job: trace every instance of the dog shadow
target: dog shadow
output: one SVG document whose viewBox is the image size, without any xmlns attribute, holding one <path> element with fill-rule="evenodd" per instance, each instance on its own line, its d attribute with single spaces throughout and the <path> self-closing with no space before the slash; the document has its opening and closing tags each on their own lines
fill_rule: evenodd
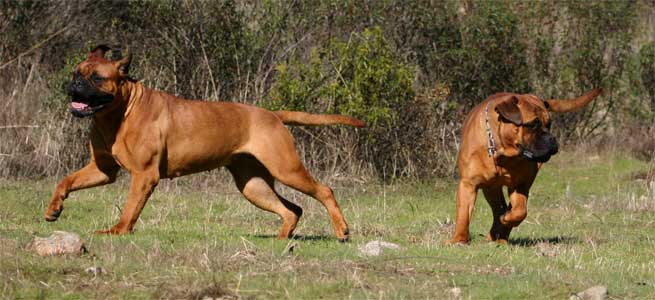
<svg viewBox="0 0 655 300">
<path fill-rule="evenodd" d="M 511 245 L 523 247 L 532 247 L 540 243 L 559 244 L 576 244 L 582 242 L 578 238 L 574 237 L 566 236 L 553 236 L 555 237 L 532 238 L 513 238 L 515 239 L 510 238 L 509 243 Z"/>
<path fill-rule="evenodd" d="M 294 235 L 289 239 L 293 240 L 304 241 L 323 241 L 335 239 L 334 237 L 321 235 Z M 278 235 L 268 234 L 259 234 L 257 235 L 249 235 L 252 237 L 262 239 L 276 239 Z"/>
</svg>

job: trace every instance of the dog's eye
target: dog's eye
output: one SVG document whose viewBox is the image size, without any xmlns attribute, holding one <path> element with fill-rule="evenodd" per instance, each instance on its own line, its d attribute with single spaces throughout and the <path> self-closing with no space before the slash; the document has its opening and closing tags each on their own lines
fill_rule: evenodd
<svg viewBox="0 0 655 300">
<path fill-rule="evenodd" d="M 96 84 L 100 84 L 106 79 L 102 77 L 94 73 L 94 74 L 91 75 L 91 80 Z"/>
<path fill-rule="evenodd" d="M 541 123 L 539 119 L 535 120 L 526 124 L 526 127 L 530 130 L 535 131 L 541 128 Z"/>
</svg>

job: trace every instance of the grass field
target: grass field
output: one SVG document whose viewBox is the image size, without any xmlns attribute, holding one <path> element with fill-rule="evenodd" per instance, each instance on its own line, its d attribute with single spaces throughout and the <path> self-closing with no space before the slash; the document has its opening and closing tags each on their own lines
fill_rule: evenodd
<svg viewBox="0 0 655 300">
<path fill-rule="evenodd" d="M 450 289 L 459 288 L 463 299 L 568 299 L 569 295 L 595 285 L 607 285 L 611 299 L 653 299 L 655 295 L 655 201 L 643 178 L 649 171 L 649 164 L 621 155 L 585 155 L 578 153 L 564 153 L 557 156 L 543 168 L 531 192 L 528 219 L 513 232 L 509 246 L 485 242 L 484 237 L 491 223 L 490 208 L 480 196 L 471 229 L 472 243 L 468 246 L 445 246 L 441 243 L 451 234 L 454 211 L 454 179 L 439 179 L 429 183 L 386 185 L 339 180 L 332 184 L 352 232 L 351 241 L 342 245 L 335 240 L 325 210 L 314 200 L 285 190 L 284 194 L 304 208 L 305 213 L 296 231 L 298 238 L 288 241 L 275 240 L 279 224 L 277 217 L 255 208 L 240 196 L 232 185 L 222 184 L 206 188 L 192 188 L 185 179 L 162 182 L 144 210 L 134 234 L 122 236 L 95 236 L 92 231 L 108 228 L 117 221 L 127 190 L 126 179 L 113 185 L 73 193 L 65 204 L 65 210 L 57 223 L 47 223 L 41 218 L 57 178 L 41 181 L 0 181 L 0 299 L 204 299 L 213 298 L 232 299 L 454 299 Z M 39 257 L 24 249 L 34 235 L 47 236 L 54 230 L 77 231 L 86 242 L 89 253 L 81 256 Z M 359 255 L 358 246 L 373 240 L 384 240 L 402 245 L 402 250 L 389 251 L 375 258 Z M 88 274 L 84 269 L 94 266 L 105 268 L 101 275 Z M 291 244 L 296 244 L 292 253 L 284 250 Z"/>
</svg>

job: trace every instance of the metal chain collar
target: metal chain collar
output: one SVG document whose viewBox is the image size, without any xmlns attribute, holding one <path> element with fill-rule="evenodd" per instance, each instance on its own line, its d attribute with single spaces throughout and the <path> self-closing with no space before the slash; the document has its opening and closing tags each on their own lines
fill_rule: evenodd
<svg viewBox="0 0 655 300">
<path fill-rule="evenodd" d="M 489 157 L 495 157 L 496 152 L 497 152 L 494 138 L 489 124 L 488 114 L 489 104 L 493 101 L 489 101 L 486 106 L 485 111 L 485 127 L 488 139 L 488 145 L 487 149 Z"/>
</svg>

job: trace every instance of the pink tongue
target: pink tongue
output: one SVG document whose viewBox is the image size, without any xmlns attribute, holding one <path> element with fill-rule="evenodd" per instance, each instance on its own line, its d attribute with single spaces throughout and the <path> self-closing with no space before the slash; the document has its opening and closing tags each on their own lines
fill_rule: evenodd
<svg viewBox="0 0 655 300">
<path fill-rule="evenodd" d="M 71 102 L 71 107 L 74 109 L 78 110 L 82 110 L 88 107 L 88 105 L 83 103 L 75 102 Z"/>
</svg>

